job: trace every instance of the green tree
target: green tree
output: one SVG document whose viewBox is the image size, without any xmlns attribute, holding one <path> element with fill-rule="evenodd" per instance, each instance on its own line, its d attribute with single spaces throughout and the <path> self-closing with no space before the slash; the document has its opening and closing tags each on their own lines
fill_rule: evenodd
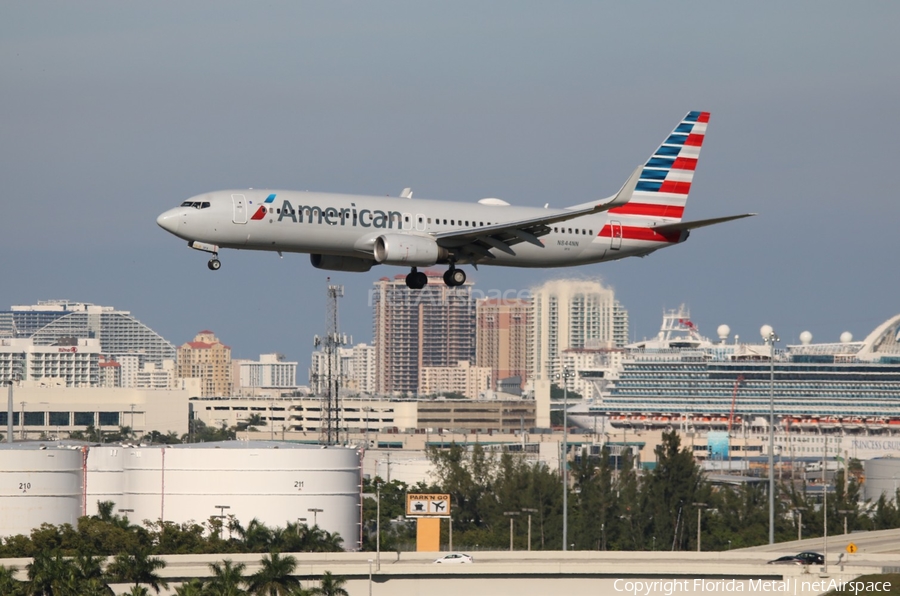
<svg viewBox="0 0 900 596">
<path fill-rule="evenodd" d="M 332 575 L 330 571 L 326 571 L 323 575 L 320 581 L 320 586 L 312 588 L 309 592 L 312 596 L 349 596 L 349 594 L 343 586 L 347 583 L 343 577 L 336 577 Z"/>
<path fill-rule="evenodd" d="M 127 583 L 133 583 L 137 586 L 141 584 L 146 584 L 152 587 L 157 594 L 162 588 L 167 588 L 168 584 L 156 572 L 166 566 L 165 560 L 151 555 L 151 549 L 144 547 L 138 547 L 128 551 L 117 554 L 108 569 L 108 573 L 116 582 Z"/>
<path fill-rule="evenodd" d="M 211 563 L 209 566 L 213 576 L 208 581 L 206 587 L 206 591 L 209 596 L 243 596 L 248 593 L 240 587 L 246 583 L 244 572 L 247 566 L 243 563 L 234 564 L 230 559 L 226 559 L 219 563 Z"/>
<path fill-rule="evenodd" d="M 0 566 L 0 594 L 12 596 L 19 596 L 23 594 L 24 584 L 16 579 L 17 567 L 12 567 Z"/>
<path fill-rule="evenodd" d="M 250 576 L 247 583 L 249 592 L 257 596 L 288 596 L 295 590 L 301 586 L 299 580 L 292 575 L 296 567 L 296 559 L 292 556 L 282 556 L 277 553 L 272 553 L 263 557 L 261 561 L 261 568 L 255 573 Z"/>
<path fill-rule="evenodd" d="M 190 581 L 183 583 L 175 589 L 176 596 L 205 596 L 205 589 L 203 581 L 194 577 Z"/>
<path fill-rule="evenodd" d="M 646 486 L 647 500 L 643 513 L 651 517 L 645 520 L 645 535 L 649 531 L 661 545 L 674 550 L 687 550 L 696 535 L 695 503 L 704 503 L 709 506 L 710 490 L 705 482 L 691 452 L 687 448 L 681 449 L 680 439 L 676 431 L 663 432 L 661 442 L 655 449 L 657 464 L 647 480 Z"/>
<path fill-rule="evenodd" d="M 63 556 L 59 549 L 52 552 L 40 552 L 35 554 L 31 563 L 27 565 L 28 583 L 27 587 L 28 593 L 34 596 L 63 596 L 65 592 L 75 588 L 73 579 L 77 576 L 71 561 Z"/>
</svg>

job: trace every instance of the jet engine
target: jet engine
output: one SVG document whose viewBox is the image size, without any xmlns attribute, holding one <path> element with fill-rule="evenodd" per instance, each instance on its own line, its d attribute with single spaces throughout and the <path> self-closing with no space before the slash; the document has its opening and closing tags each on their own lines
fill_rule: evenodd
<svg viewBox="0 0 900 596">
<path fill-rule="evenodd" d="M 351 272 L 368 272 L 376 263 L 370 259 L 352 257 L 328 255 L 316 254 L 310 254 L 310 262 L 315 268 L 327 270 Z"/>
<path fill-rule="evenodd" d="M 390 265 L 405 266 L 430 266 L 443 259 L 447 258 L 449 254 L 447 250 L 438 246 L 434 239 L 415 235 L 390 234 L 377 237 L 374 246 L 374 254 L 376 262 Z"/>
</svg>

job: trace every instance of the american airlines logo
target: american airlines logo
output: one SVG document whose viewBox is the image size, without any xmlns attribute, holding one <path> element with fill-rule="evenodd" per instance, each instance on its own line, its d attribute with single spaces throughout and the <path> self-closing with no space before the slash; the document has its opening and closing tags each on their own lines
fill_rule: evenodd
<svg viewBox="0 0 900 596">
<path fill-rule="evenodd" d="M 58 352 L 61 353 L 75 353 L 78 351 L 77 347 L 72 346 L 74 347 L 62 347 L 58 348 Z"/>
<path fill-rule="evenodd" d="M 323 207 L 316 205 L 299 205 L 295 208 L 288 200 L 284 200 L 281 207 L 278 211 L 277 221 L 289 220 L 294 223 L 312 223 L 370 228 L 401 229 L 403 216 L 402 212 L 364 209 L 357 209 L 354 202 L 350 208 Z M 267 212 L 267 207 L 262 204 L 250 219 L 259 220 L 264 218 Z"/>
</svg>

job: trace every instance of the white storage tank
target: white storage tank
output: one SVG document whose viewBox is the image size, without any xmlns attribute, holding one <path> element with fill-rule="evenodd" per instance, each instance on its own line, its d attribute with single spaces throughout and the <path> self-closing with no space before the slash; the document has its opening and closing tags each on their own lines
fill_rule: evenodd
<svg viewBox="0 0 900 596">
<path fill-rule="evenodd" d="M 900 488 L 900 458 L 892 458 L 888 457 L 868 460 L 864 462 L 865 481 L 863 485 L 864 489 L 863 497 L 867 500 L 877 501 L 883 493 L 888 501 L 895 500 L 897 492 Z"/>
<path fill-rule="evenodd" d="M 87 447 L 86 481 L 84 490 L 85 500 L 83 507 L 84 514 L 91 516 L 98 514 L 98 501 L 110 501 L 115 503 L 112 514 L 125 515 L 118 510 L 125 508 L 123 495 L 124 473 L 123 462 L 125 458 L 125 452 L 130 448 L 120 445 L 96 445 Z"/>
<path fill-rule="evenodd" d="M 341 533 L 346 550 L 359 550 L 360 478 L 360 452 L 354 448 L 327 447 L 263 441 L 255 442 L 233 441 L 229 442 L 128 448 L 124 451 L 124 498 L 122 507 L 133 510 L 129 515 L 133 523 L 162 519 L 181 523 L 191 520 L 202 523 L 215 515 L 234 515 L 245 528 L 254 517 L 272 528 L 305 518 L 311 527 L 316 522 L 324 531 Z"/>
<path fill-rule="evenodd" d="M 83 463 L 83 451 L 78 447 L 36 443 L 0 444 L 0 537 L 22 534 L 28 535 L 34 529 L 45 523 L 56 525 L 67 524 L 75 525 L 82 511 Z"/>
</svg>

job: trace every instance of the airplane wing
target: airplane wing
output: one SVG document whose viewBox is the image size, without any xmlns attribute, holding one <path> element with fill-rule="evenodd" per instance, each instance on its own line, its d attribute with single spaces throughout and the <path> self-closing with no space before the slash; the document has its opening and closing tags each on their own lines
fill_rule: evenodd
<svg viewBox="0 0 900 596">
<path fill-rule="evenodd" d="M 655 231 L 661 233 L 685 231 L 743 218 L 758 215 L 755 213 L 744 214 L 710 219 L 689 221 L 683 221 L 675 223 L 659 225 L 652 228 Z"/>
<path fill-rule="evenodd" d="M 631 198 L 639 179 L 643 166 L 639 166 L 632 174 L 615 196 L 587 207 L 573 210 L 556 211 L 548 215 L 488 226 L 471 228 L 440 233 L 434 235 L 437 244 L 445 248 L 458 250 L 464 253 L 473 255 L 475 261 L 484 258 L 497 258 L 488 251 L 495 248 L 511 255 L 516 255 L 511 246 L 524 241 L 540 247 L 544 246 L 539 237 L 550 232 L 552 224 L 586 215 L 605 211 L 626 204 Z"/>
</svg>

